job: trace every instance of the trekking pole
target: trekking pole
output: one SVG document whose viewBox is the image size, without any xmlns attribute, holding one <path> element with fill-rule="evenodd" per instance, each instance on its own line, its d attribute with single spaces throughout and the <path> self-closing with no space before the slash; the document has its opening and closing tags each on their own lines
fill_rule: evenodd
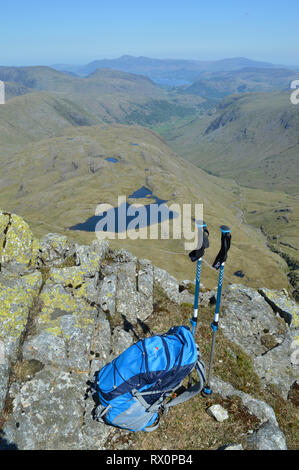
<svg viewBox="0 0 299 470">
<path fill-rule="evenodd" d="M 195 338 L 195 332 L 197 324 L 198 310 L 199 299 L 200 281 L 201 270 L 202 262 L 202 258 L 204 254 L 205 249 L 209 247 L 209 242 L 208 238 L 209 234 L 206 223 L 203 221 L 197 221 L 196 225 L 198 229 L 198 248 L 190 253 L 189 256 L 192 262 L 197 261 L 195 290 L 193 316 L 190 321 L 192 328 L 192 334 Z M 189 378 L 189 387 L 192 383 L 192 377 L 190 373 Z"/>
<path fill-rule="evenodd" d="M 220 267 L 218 283 L 216 304 L 214 316 L 214 319 L 211 325 L 212 331 L 212 341 L 210 357 L 209 368 L 207 383 L 202 392 L 202 396 L 207 397 L 212 394 L 211 385 L 212 367 L 214 358 L 215 350 L 216 336 L 218 329 L 220 308 L 222 289 L 223 278 L 225 262 L 227 258 L 227 254 L 230 247 L 231 239 L 231 231 L 229 227 L 225 226 L 221 226 L 220 229 L 222 233 L 221 240 L 221 248 L 214 262 L 213 266 L 217 271 Z"/>
</svg>

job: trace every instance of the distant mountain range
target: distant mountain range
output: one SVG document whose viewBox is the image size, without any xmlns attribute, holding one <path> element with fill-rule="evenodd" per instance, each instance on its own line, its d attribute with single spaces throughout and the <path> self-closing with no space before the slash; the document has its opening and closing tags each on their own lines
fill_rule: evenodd
<svg viewBox="0 0 299 470">
<path fill-rule="evenodd" d="M 276 65 L 266 62 L 257 61 L 244 58 L 231 58 L 215 61 L 180 60 L 172 59 L 156 59 L 144 57 L 136 57 L 125 55 L 116 59 L 108 59 L 96 60 L 86 65 L 76 65 L 58 64 L 51 66 L 57 70 L 71 73 L 82 77 L 87 76 L 99 68 L 107 68 L 131 73 L 144 75 L 150 78 L 157 83 L 162 83 L 169 80 L 174 85 L 179 85 L 183 82 L 193 82 L 200 77 L 201 72 L 218 72 L 239 70 L 246 67 L 255 68 L 281 68 L 281 65 Z"/>
</svg>

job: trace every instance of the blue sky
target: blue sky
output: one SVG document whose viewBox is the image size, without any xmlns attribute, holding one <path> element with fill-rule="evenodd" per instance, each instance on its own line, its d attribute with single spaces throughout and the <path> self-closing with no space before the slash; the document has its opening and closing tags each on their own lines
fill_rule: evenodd
<svg viewBox="0 0 299 470">
<path fill-rule="evenodd" d="M 139 55 L 160 58 L 177 58 L 211 60 L 240 56 L 289 65 L 299 64 L 299 2 L 295 0 L 122 0 L 59 0 L 11 0 L 1 4 L 0 15 L 0 65 L 29 65 L 63 63 L 83 64 L 96 59 L 117 57 L 124 54 Z"/>
</svg>

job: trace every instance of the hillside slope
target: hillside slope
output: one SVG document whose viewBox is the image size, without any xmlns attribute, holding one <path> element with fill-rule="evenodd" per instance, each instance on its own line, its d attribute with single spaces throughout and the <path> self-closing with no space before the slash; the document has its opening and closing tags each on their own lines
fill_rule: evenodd
<svg viewBox="0 0 299 470">
<path fill-rule="evenodd" d="M 290 103 L 290 92 L 273 92 L 230 96 L 220 102 L 214 113 L 210 112 L 188 122 L 183 125 L 179 123 L 161 134 L 173 149 L 198 166 L 218 176 L 234 178 L 242 185 L 263 189 L 275 189 L 290 192 L 296 192 L 298 188 L 299 174 L 298 158 L 299 148 L 298 138 L 299 118 L 299 108 Z"/>
<path fill-rule="evenodd" d="M 0 67 L 0 79 L 8 84 L 8 97 L 35 91 L 45 91 L 56 95 L 57 99 L 62 98 L 70 100 L 76 105 L 81 107 L 88 113 L 93 114 L 95 119 L 111 123 L 121 122 L 131 124 L 151 124 L 155 122 L 162 122 L 169 119 L 173 116 L 189 116 L 194 114 L 194 105 L 203 99 L 194 99 L 194 104 L 190 105 L 185 97 L 180 96 L 175 100 L 164 90 L 152 82 L 149 78 L 124 72 L 105 69 L 96 70 L 86 78 L 80 78 L 46 67 Z"/>
<path fill-rule="evenodd" d="M 92 232 L 70 230 L 70 227 L 84 222 L 94 215 L 98 203 L 111 203 L 115 208 L 118 195 L 130 196 L 144 186 L 152 192 L 153 196 L 129 201 L 141 203 L 154 202 L 156 197 L 177 204 L 204 203 L 204 216 L 209 224 L 212 250 L 208 250 L 206 259 L 210 265 L 218 252 L 220 236 L 219 226 L 226 223 L 232 227 L 234 242 L 232 248 L 231 263 L 226 272 L 226 282 L 234 280 L 234 273 L 240 270 L 244 273 L 244 283 L 257 287 L 264 285 L 271 288 L 287 286 L 286 265 L 278 256 L 271 253 L 266 246 L 264 237 L 259 231 L 244 225 L 235 208 L 239 199 L 235 184 L 206 174 L 174 153 L 157 135 L 140 127 L 100 125 L 102 126 L 71 128 L 62 132 L 60 136 L 25 145 L 6 160 L 2 159 L 0 170 L 0 206 L 19 213 L 28 220 L 38 235 L 51 231 L 63 233 L 80 242 L 90 242 L 96 235 Z M 180 279 L 193 277 L 195 267 L 190 262 L 181 240 L 114 240 L 115 246 L 126 246 L 141 258 L 145 254 L 159 266 L 166 268 Z M 205 285 L 213 288 L 217 282 L 217 273 L 207 265 Z"/>
<path fill-rule="evenodd" d="M 85 126 L 97 124 L 102 121 L 89 113 L 89 112 L 66 97 L 47 92 L 34 92 L 13 98 L 7 101 L 5 105 L 0 105 L 0 138 L 1 142 L 0 155 L 5 156 L 9 150 L 14 151 L 16 146 L 55 135 L 65 128 L 72 126 Z"/>
<path fill-rule="evenodd" d="M 195 81 L 192 85 L 185 88 L 183 93 L 197 94 L 206 98 L 222 98 L 228 95 L 237 93 L 260 92 L 266 92 L 280 90 L 285 90 L 290 88 L 290 83 L 297 78 L 297 72 L 288 70 L 276 68 L 274 69 L 269 68 L 264 69 L 260 68 L 245 68 L 240 70 L 227 72 L 208 72 L 200 74 L 200 79 Z"/>
</svg>

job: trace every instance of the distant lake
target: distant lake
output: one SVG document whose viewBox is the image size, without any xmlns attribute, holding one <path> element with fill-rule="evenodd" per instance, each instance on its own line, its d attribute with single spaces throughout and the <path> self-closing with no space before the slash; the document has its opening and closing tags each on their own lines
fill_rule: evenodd
<svg viewBox="0 0 299 470">
<path fill-rule="evenodd" d="M 163 200 L 153 195 L 152 191 L 144 186 L 143 186 L 129 196 L 129 199 L 136 199 L 149 198 L 154 199 L 156 204 L 161 205 L 159 204 L 164 204 L 168 201 L 167 200 Z"/>
<path fill-rule="evenodd" d="M 169 86 L 174 87 L 186 85 L 191 85 L 192 83 L 192 82 L 181 79 L 164 79 L 160 78 L 154 79 L 155 78 L 151 79 L 158 85 L 163 86 Z"/>
<path fill-rule="evenodd" d="M 234 272 L 234 274 L 236 277 L 243 278 L 245 277 L 245 275 L 241 270 L 237 270 L 239 271 Z"/>
<path fill-rule="evenodd" d="M 87 219 L 85 222 L 77 224 L 71 227 L 70 230 L 75 230 L 89 232 L 95 232 L 97 224 L 110 215 L 113 217 L 115 222 L 113 231 L 116 233 L 124 233 L 129 227 L 130 223 L 138 217 L 138 210 L 133 207 L 135 206 L 126 202 L 98 216 L 93 216 Z M 167 200 L 163 200 L 152 194 L 152 191 L 144 186 L 143 186 L 131 194 L 128 199 L 135 199 L 150 198 L 155 200 L 155 204 L 147 204 L 143 206 L 146 212 L 146 216 L 141 224 L 134 226 L 135 230 L 151 226 L 149 225 L 159 223 L 179 217 L 177 213 L 169 210 L 166 205 Z M 153 219 L 153 206 L 157 204 L 160 210 L 155 213 L 157 217 Z M 107 223 L 101 226 L 101 231 L 106 232 L 108 231 Z"/>
<path fill-rule="evenodd" d="M 119 162 L 116 158 L 110 157 L 108 157 L 104 160 L 114 163 L 118 163 Z"/>
</svg>

